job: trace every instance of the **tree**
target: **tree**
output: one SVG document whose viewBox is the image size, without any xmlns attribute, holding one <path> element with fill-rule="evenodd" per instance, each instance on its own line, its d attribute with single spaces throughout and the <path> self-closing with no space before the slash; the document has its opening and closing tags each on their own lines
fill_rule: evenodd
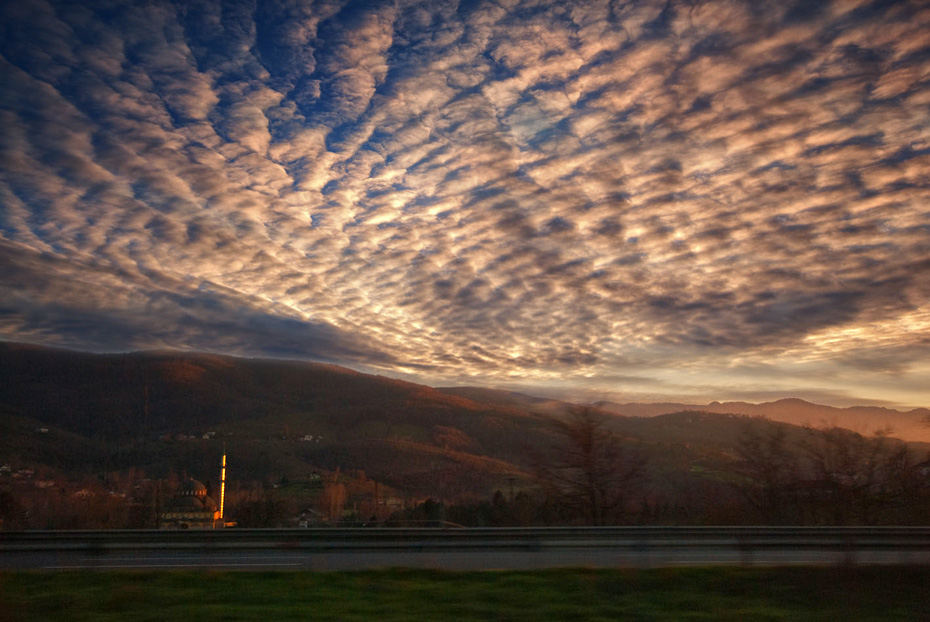
<svg viewBox="0 0 930 622">
<path fill-rule="evenodd" d="M 6 529 L 10 530 L 24 528 L 26 521 L 26 510 L 19 502 L 9 490 L 0 490 L 0 530 Z"/>
<path fill-rule="evenodd" d="M 265 490 L 257 491 L 253 490 L 248 492 L 244 498 L 240 498 L 236 503 L 230 503 L 229 510 L 226 516 L 234 516 L 239 527 L 248 528 L 274 528 L 283 526 L 289 517 L 296 513 L 282 497 L 273 490 Z"/>
<path fill-rule="evenodd" d="M 911 448 L 902 441 L 880 435 L 870 438 L 842 428 L 806 428 L 789 435 L 785 426 L 773 424 L 766 429 L 763 425 L 746 429 L 737 448 L 740 460 L 738 469 L 743 478 L 738 487 L 763 521 L 772 524 L 796 524 L 867 525 L 921 521 L 920 509 L 925 506 L 924 482 L 914 461 Z"/>
<path fill-rule="evenodd" d="M 917 500 L 920 484 L 910 452 L 905 442 L 882 435 L 871 438 L 840 428 L 826 428 L 812 431 L 810 440 L 803 446 L 808 454 L 813 476 L 817 481 L 823 482 L 830 493 L 820 504 L 821 518 L 833 524 L 877 524 L 901 521 L 899 509 L 911 506 Z"/>
<path fill-rule="evenodd" d="M 786 427 L 778 424 L 768 425 L 748 425 L 737 444 L 738 472 L 743 478 L 738 487 L 746 500 L 765 522 L 771 524 L 781 524 L 797 522 L 797 492 L 801 478 L 798 451 L 789 440 Z"/>
<path fill-rule="evenodd" d="M 326 516 L 330 524 L 337 524 L 342 517 L 347 499 L 347 489 L 345 485 L 339 481 L 339 468 L 333 474 L 331 480 L 325 483 L 323 494 L 320 498 L 320 510 L 323 515 Z"/>
<path fill-rule="evenodd" d="M 623 444 L 619 435 L 607 428 L 607 417 L 589 408 L 579 408 L 570 412 L 565 419 L 553 419 L 552 424 L 560 442 L 550 453 L 535 460 L 536 477 L 551 501 L 591 525 L 604 525 L 618 520 L 633 483 L 643 476 L 645 460 Z"/>
</svg>

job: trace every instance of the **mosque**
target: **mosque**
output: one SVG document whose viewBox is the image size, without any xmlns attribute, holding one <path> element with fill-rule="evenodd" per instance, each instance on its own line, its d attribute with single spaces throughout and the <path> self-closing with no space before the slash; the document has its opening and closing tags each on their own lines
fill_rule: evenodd
<svg viewBox="0 0 930 622">
<path fill-rule="evenodd" d="M 166 501 L 160 516 L 160 529 L 214 529 L 223 528 L 228 524 L 224 517 L 226 457 L 224 452 L 222 460 L 219 505 L 209 496 L 206 486 L 197 480 L 191 479 L 181 485 L 177 492 L 173 497 Z"/>
</svg>

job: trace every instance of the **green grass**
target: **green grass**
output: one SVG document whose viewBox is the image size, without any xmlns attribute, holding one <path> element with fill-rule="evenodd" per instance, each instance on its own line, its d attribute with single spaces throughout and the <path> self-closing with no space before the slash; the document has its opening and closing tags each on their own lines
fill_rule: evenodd
<svg viewBox="0 0 930 622">
<path fill-rule="evenodd" d="M 305 573 L 181 572 L 0 572 L 0 622 L 55 621 L 157 621 L 170 620 L 283 622 L 292 620 L 351 621 L 506 621 L 731 620 L 813 620 L 853 622 L 859 620 L 930 620 L 930 567 L 893 567 L 716 568 L 692 569 L 610 570 L 579 569 L 518 572 L 443 572 L 416 570 Z"/>
</svg>

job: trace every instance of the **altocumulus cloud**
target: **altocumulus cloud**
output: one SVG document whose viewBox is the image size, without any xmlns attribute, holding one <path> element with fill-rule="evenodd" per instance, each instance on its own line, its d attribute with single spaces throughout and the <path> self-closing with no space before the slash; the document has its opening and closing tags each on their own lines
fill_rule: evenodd
<svg viewBox="0 0 930 622">
<path fill-rule="evenodd" d="M 644 395 L 726 395 L 721 386 L 766 395 L 793 388 L 867 398 L 926 403 L 919 380 L 927 370 L 930 321 L 930 8 L 922 2 L 575 1 L 435 2 L 252 1 L 57 2 L 4 2 L 0 42 L 0 254 L 0 333 L 5 338 L 94 349 L 166 347 L 313 358 L 438 381 L 476 381 Z"/>
</svg>

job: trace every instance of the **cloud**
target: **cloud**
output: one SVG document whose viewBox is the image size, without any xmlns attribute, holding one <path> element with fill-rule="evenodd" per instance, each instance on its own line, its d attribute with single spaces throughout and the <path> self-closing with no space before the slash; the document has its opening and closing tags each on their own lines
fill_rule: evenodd
<svg viewBox="0 0 930 622">
<path fill-rule="evenodd" d="M 911 374 L 928 346 L 909 326 L 926 313 L 930 102 L 923 37 L 930 14 L 920 3 L 807 5 L 659 2 L 356 3 L 291 0 L 223 4 L 207 1 L 119 5 L 39 3 L 18 7 L 0 47 L 2 142 L 0 234 L 13 267 L 4 273 L 14 303 L 3 312 L 3 337 L 100 347 L 139 344 L 132 334 L 152 334 L 162 344 L 245 352 L 286 350 L 291 333 L 299 351 L 431 379 L 503 378 L 514 384 L 556 380 L 606 392 L 617 377 L 651 377 L 659 385 L 700 366 L 727 374 L 727 360 L 764 365 L 776 379 L 811 360 L 879 376 Z M 77 293 L 62 275 L 73 269 L 91 286 Z"/>
<path fill-rule="evenodd" d="M 244 354 L 386 365 L 394 362 L 391 356 L 378 352 L 377 345 L 349 335 L 320 322 L 311 321 L 261 299 L 244 300 L 241 295 L 210 283 L 184 283 L 164 274 L 128 274 L 89 262 L 67 262 L 48 254 L 35 253 L 4 243 L 0 247 L 4 267 L 0 272 L 0 291 L 5 292 L 1 325 L 4 333 L 13 332 L 22 338 L 65 346 L 107 351 L 139 349 L 168 348 L 204 351 L 236 351 Z M 106 290 L 106 300 L 96 296 L 94 290 Z"/>
</svg>

